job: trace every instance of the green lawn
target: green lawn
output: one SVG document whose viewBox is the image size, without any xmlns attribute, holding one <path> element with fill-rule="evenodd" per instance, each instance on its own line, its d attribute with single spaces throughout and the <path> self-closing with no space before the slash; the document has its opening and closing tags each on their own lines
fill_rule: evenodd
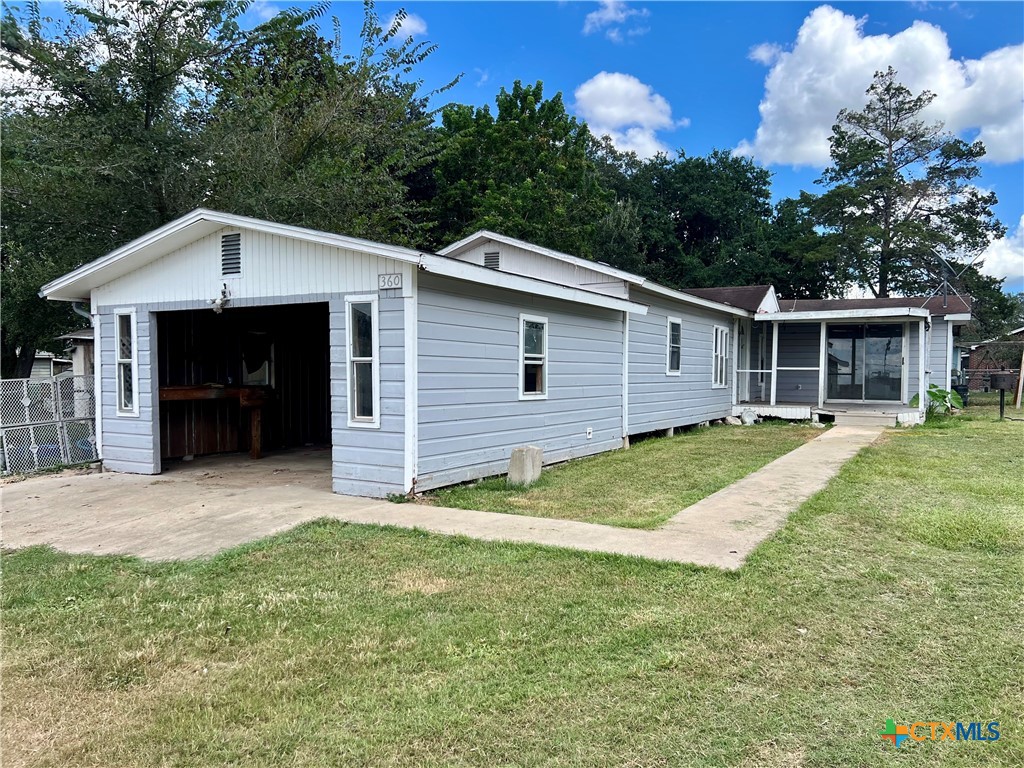
<svg viewBox="0 0 1024 768">
<path fill-rule="evenodd" d="M 404 531 L 318 522 L 207 561 L 153 565 L 125 558 L 68 556 L 37 548 L 3 556 L 3 765 L 104 766 L 820 766 L 1014 766 L 1024 764 L 1024 610 L 1024 423 L 996 423 L 989 407 L 937 426 L 896 432 L 846 465 L 841 474 L 734 573 L 515 545 L 489 544 Z M 888 717 L 903 725 L 914 721 L 999 720 L 1002 738 L 995 742 L 906 742 L 898 751 L 877 736 Z"/>
<path fill-rule="evenodd" d="M 543 470 L 541 480 L 528 488 L 509 487 L 503 478 L 495 478 L 427 493 L 423 501 L 449 507 L 567 519 L 635 528 L 655 528 L 688 506 L 747 475 L 821 434 L 821 430 L 802 424 L 775 421 L 748 427 L 716 426 L 691 430 L 668 438 L 652 438 L 635 444 L 627 451 L 615 451 L 577 460 Z"/>
</svg>

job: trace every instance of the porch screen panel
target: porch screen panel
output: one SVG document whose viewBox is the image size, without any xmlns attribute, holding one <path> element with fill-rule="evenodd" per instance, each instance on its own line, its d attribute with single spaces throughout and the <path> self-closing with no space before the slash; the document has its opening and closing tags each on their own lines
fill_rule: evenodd
<svg viewBox="0 0 1024 768">
<path fill-rule="evenodd" d="M 868 324 L 865 329 L 864 352 L 864 399 L 871 401 L 900 401 L 902 396 L 903 342 L 903 327 L 899 324 Z"/>
</svg>

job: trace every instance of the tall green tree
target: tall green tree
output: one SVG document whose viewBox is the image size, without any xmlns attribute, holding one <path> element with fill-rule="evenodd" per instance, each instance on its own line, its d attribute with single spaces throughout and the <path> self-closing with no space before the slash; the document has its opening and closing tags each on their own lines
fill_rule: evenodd
<svg viewBox="0 0 1024 768">
<path fill-rule="evenodd" d="M 490 229 L 588 258 L 595 257 L 595 241 L 599 223 L 613 214 L 613 195 L 603 187 L 589 154 L 593 139 L 586 126 L 567 113 L 560 93 L 545 100 L 542 84 L 524 85 L 517 80 L 511 90 L 501 89 L 496 99 L 497 114 L 489 109 L 454 104 L 443 109 L 438 138 L 443 148 L 436 166 L 436 193 L 433 206 L 435 244 L 451 241 L 479 229 Z"/>
<path fill-rule="evenodd" d="M 2 160 L 3 250 L 2 374 L 27 375 L 37 348 L 53 347 L 52 334 L 75 322 L 66 306 L 42 301 L 35 295 L 41 284 L 157 226 L 194 206 L 202 193 L 202 178 L 197 178 L 199 110 L 211 66 L 242 38 L 236 21 L 246 4 L 239 2 L 192 3 L 185 0 L 148 3 L 108 1 L 96 3 L 68 3 L 65 22 L 47 20 L 36 2 L 18 15 L 6 6 L 2 20 L 2 64 L 19 74 L 4 91 Z"/>
<path fill-rule="evenodd" d="M 372 3 L 367 3 L 357 53 L 344 55 L 337 33 L 333 40 L 324 38 L 312 24 L 325 14 L 329 4 L 323 4 L 285 11 L 252 31 L 245 43 L 232 51 L 217 74 L 217 89 L 203 137 L 210 168 L 208 205 L 237 213 L 403 244 L 421 244 L 426 238 L 424 204 L 410 196 L 410 188 L 422 182 L 438 149 L 430 128 L 433 116 L 428 106 L 429 97 L 451 86 L 424 95 L 421 81 L 408 75 L 433 52 L 434 46 L 399 37 L 405 11 L 399 11 L 389 27 L 383 28 Z"/>
<path fill-rule="evenodd" d="M 829 189 L 817 198 L 806 196 L 804 200 L 828 235 L 823 242 L 849 282 L 870 290 L 876 297 L 917 293 L 934 287 L 942 266 L 937 253 L 969 262 L 994 239 L 1002 237 L 1006 230 L 991 212 L 997 201 L 994 193 L 981 191 L 971 184 L 979 174 L 978 161 L 986 153 L 982 142 L 968 143 L 944 131 L 940 123 L 927 123 L 921 114 L 935 97 L 928 91 L 915 95 L 897 81 L 897 72 L 892 67 L 877 73 L 867 92 L 868 102 L 863 111 L 841 110 L 831 136 L 831 163 L 818 181 Z"/>
<path fill-rule="evenodd" d="M 219 207 L 235 212 L 395 242 L 422 242 L 426 206 L 408 192 L 428 171 L 434 147 L 426 101 L 412 72 L 433 49 L 398 37 L 402 11 L 388 30 L 381 27 L 372 2 L 367 2 L 357 51 L 347 56 L 315 28 L 328 9 L 327 2 L 286 11 L 251 30 L 239 27 L 249 0 L 137 2 L 133 0 L 72 1 L 65 21 L 46 20 L 37 2 L 20 11 L 5 7 L 2 23 L 3 64 L 23 74 L 3 95 L 2 190 L 2 374 L 26 376 L 37 348 L 54 348 L 54 336 L 82 322 L 66 306 L 37 298 L 40 285 L 199 206 Z"/>
</svg>

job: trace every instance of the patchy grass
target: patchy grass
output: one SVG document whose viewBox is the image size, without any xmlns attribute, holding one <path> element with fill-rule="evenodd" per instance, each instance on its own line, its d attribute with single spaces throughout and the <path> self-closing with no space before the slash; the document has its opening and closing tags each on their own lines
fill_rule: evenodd
<svg viewBox="0 0 1024 768">
<path fill-rule="evenodd" d="M 572 461 L 544 470 L 540 481 L 526 489 L 508 486 L 503 477 L 438 490 L 425 495 L 426 502 L 449 507 L 567 519 L 634 528 L 655 528 L 678 512 L 756 470 L 821 434 L 821 430 L 802 424 L 774 421 L 748 427 L 717 426 L 693 429 L 668 438 L 651 438 L 634 444 L 628 451 L 615 451 Z"/>
<path fill-rule="evenodd" d="M 38 547 L 3 555 L 3 723 L 0 740 L 5 766 L 513 766 L 1007 766 L 1024 764 L 1022 655 L 1024 560 L 1024 424 L 994 421 L 991 407 L 972 409 L 948 428 L 899 430 L 855 458 L 737 573 L 320 521 L 205 561 L 161 565 L 114 557 L 67 556 Z M 1000 720 L 1002 737 L 996 742 L 908 742 L 896 750 L 877 736 L 887 717 L 905 725 L 915 721 Z"/>
</svg>

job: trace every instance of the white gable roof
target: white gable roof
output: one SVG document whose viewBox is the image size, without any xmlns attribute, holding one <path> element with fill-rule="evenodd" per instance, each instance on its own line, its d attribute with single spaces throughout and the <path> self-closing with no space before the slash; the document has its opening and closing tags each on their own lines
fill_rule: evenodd
<svg viewBox="0 0 1024 768">
<path fill-rule="evenodd" d="M 378 255 L 404 262 L 419 263 L 420 251 L 299 227 L 205 209 L 198 209 L 142 236 L 111 252 L 43 286 L 39 295 L 49 299 L 71 301 L 88 301 L 91 290 L 148 264 L 191 242 L 225 227 L 245 228 L 276 235 Z"/>
</svg>

